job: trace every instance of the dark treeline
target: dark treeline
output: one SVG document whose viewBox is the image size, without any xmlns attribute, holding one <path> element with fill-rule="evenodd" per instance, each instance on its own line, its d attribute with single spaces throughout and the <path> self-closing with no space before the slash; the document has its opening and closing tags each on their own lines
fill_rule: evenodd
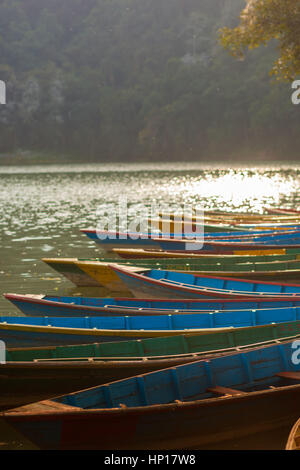
<svg viewBox="0 0 300 470">
<path fill-rule="evenodd" d="M 0 79 L 7 83 L 7 105 L 0 105 L 0 154 L 11 154 L 20 151 L 46 152 L 86 160 L 183 160 L 255 156 L 260 159 L 295 157 L 300 149 L 300 140 L 298 136 L 300 107 L 293 105 L 290 98 L 292 92 L 290 84 L 272 84 L 269 72 L 276 53 L 275 45 L 261 48 L 249 54 L 244 62 L 234 60 L 218 43 L 218 28 L 237 24 L 239 14 L 245 4 L 242 0 L 0 0 Z"/>
</svg>

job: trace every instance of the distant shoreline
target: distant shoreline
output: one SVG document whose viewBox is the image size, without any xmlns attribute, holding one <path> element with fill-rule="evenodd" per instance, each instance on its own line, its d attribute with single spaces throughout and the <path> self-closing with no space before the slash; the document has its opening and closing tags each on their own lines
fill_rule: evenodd
<svg viewBox="0 0 300 470">
<path fill-rule="evenodd" d="M 30 152 L 17 152 L 13 154 L 0 154 L 0 166 L 5 166 L 26 165 L 31 166 L 29 165 L 52 164 L 56 164 L 69 163 L 71 164 L 80 163 L 81 161 L 66 155 L 55 155 Z"/>
<path fill-rule="evenodd" d="M 62 165 L 66 164 L 70 165 L 91 164 L 146 164 L 155 165 L 168 164 L 170 165 L 179 163 L 183 164 L 204 165 L 210 165 L 213 167 L 219 163 L 225 166 L 235 166 L 239 165 L 248 167 L 270 165 L 290 165 L 292 164 L 296 166 L 300 165 L 300 161 L 296 160 L 292 155 L 290 159 L 274 157 L 259 154 L 259 153 L 250 156 L 242 155 L 229 155 L 222 158 L 218 157 L 214 158 L 209 154 L 206 159 L 201 158 L 179 159 L 162 158 L 161 156 L 157 158 L 141 158 L 133 160 L 115 160 L 111 158 L 102 159 L 91 159 L 81 158 L 65 154 L 59 154 L 41 153 L 22 150 L 11 154 L 0 154 L 0 167 L 7 166 L 21 166 L 48 165 Z"/>
</svg>

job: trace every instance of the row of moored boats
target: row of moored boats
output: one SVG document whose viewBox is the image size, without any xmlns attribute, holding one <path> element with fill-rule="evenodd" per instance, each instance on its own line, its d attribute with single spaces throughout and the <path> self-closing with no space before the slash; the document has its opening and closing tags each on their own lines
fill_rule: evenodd
<svg viewBox="0 0 300 470">
<path fill-rule="evenodd" d="M 300 397 L 300 210 L 269 209 L 265 215 L 215 212 L 207 211 L 202 219 L 190 215 L 190 226 L 194 232 L 202 227 L 204 234 L 202 242 L 185 236 L 183 219 L 175 214 L 162 214 L 148 221 L 156 231 L 139 237 L 119 232 L 112 237 L 110 233 L 87 230 L 82 231 L 107 253 L 101 258 L 86 259 L 72 258 L 44 258 L 44 262 L 77 286 L 98 287 L 105 296 L 94 297 L 4 294 L 22 312 L 21 316 L 0 316 L 0 338 L 6 345 L 6 362 L 0 365 L 0 404 L 2 421 L 33 448 L 48 449 L 203 449 L 228 443 L 229 447 L 243 437 L 274 433 L 281 429 L 292 429 L 289 438 L 280 447 L 290 449 L 300 447 L 299 401 Z M 258 445 L 264 448 L 264 441 L 260 436 Z"/>
</svg>

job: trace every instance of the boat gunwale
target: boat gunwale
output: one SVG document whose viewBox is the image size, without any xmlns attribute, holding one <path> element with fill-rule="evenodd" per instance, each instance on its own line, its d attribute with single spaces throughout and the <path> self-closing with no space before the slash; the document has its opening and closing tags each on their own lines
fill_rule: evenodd
<svg viewBox="0 0 300 470">
<path fill-rule="evenodd" d="M 213 308 L 202 310 L 198 310 L 174 308 L 142 307 L 132 306 L 108 305 L 100 306 L 78 305 L 62 301 L 55 301 L 42 298 L 35 298 L 33 293 L 31 298 L 29 294 L 7 294 L 3 294 L 5 298 L 13 303 L 13 300 L 36 305 L 40 305 L 80 310 L 87 310 L 103 312 L 116 313 L 123 312 L 125 317 L 127 313 L 141 313 L 140 317 L 150 311 L 153 316 L 157 315 L 170 314 L 174 315 L 214 313 L 223 313 L 258 311 L 262 311 L 290 309 L 295 309 L 300 308 L 300 299 L 299 302 L 299 306 L 290 306 L 272 307 L 258 308 L 260 307 L 241 309 L 243 308 L 233 309 L 219 309 L 215 311 Z M 268 300 L 275 303 L 279 300 Z M 232 300 L 237 303 L 242 303 L 238 300 Z M 164 300 L 168 303 L 168 299 L 160 299 Z M 207 303 L 212 302 L 208 298 Z M 122 299 L 113 298 L 116 300 L 122 300 Z M 129 298 L 125 299 L 123 300 L 132 300 Z M 215 302 L 220 304 L 220 300 Z M 132 299 L 135 300 L 142 300 L 142 299 Z M 203 298 L 203 303 L 206 303 Z M 146 303 L 147 300 L 143 299 Z M 230 299 L 227 299 L 230 303 Z"/>
<path fill-rule="evenodd" d="M 231 327 L 202 328 L 172 329 L 166 329 L 162 330 L 156 329 L 110 329 L 88 328 L 66 327 L 61 327 L 49 325 L 31 325 L 19 323 L 9 323 L 5 322 L 0 322 L 0 330 L 10 330 L 19 331 L 47 333 L 51 330 L 51 333 L 62 333 L 66 335 L 95 336 L 115 336 L 130 337 L 135 335 L 149 337 L 149 335 L 158 336 L 174 336 L 186 334 L 201 334 L 219 332 L 233 330 L 235 331 L 240 329 L 266 327 L 270 325 L 262 325 L 239 327 Z M 33 317 L 37 319 L 41 317 Z"/>
</svg>

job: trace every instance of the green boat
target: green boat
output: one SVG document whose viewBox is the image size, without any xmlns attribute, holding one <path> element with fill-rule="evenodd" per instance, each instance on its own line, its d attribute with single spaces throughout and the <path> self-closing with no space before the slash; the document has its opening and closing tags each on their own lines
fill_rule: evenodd
<svg viewBox="0 0 300 470">
<path fill-rule="evenodd" d="M 269 344 L 300 338 L 300 321 L 295 321 L 236 330 L 231 330 L 202 335 L 190 334 L 172 337 L 165 337 L 117 342 L 88 344 L 81 345 L 10 349 L 6 350 L 6 363 L 0 365 L 0 384 L 1 388 L 0 409 L 7 409 L 50 398 L 82 389 L 140 374 L 195 361 L 215 355 L 229 354 L 233 352 Z"/>
<path fill-rule="evenodd" d="M 289 254 L 282 255 L 250 256 L 225 255 L 219 256 L 209 255 L 194 259 L 188 258 L 153 258 L 128 260 L 112 258 L 99 258 L 89 259 L 67 258 L 42 258 L 45 263 L 79 287 L 88 286 L 104 287 L 114 292 L 123 292 L 127 291 L 121 282 L 107 266 L 114 263 L 146 269 L 152 269 L 173 270 L 195 272 L 199 271 L 206 272 L 218 272 L 220 276 L 222 271 L 238 277 L 259 278 L 260 274 L 270 272 L 269 280 L 275 279 L 275 274 L 270 273 L 279 272 L 278 279 L 285 278 L 289 274 L 285 271 L 296 271 L 300 269 L 300 251 L 291 249 Z M 291 273 L 292 279 L 295 279 L 296 273 Z M 265 279 L 267 275 L 262 275 L 261 280 Z"/>
</svg>

